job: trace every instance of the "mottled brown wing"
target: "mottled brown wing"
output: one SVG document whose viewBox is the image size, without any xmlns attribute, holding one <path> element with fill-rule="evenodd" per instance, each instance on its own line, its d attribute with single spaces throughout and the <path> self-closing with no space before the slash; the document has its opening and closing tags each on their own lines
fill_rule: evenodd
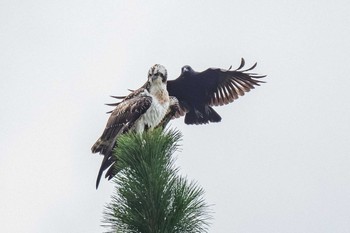
<svg viewBox="0 0 350 233">
<path fill-rule="evenodd" d="M 96 142 L 91 149 L 94 154 L 98 152 L 104 155 L 104 158 L 101 164 L 98 174 L 96 182 L 96 189 L 98 188 L 101 177 L 103 172 L 107 169 L 106 177 L 111 178 L 115 175 L 113 167 L 115 160 L 112 153 L 114 147 L 115 147 L 118 136 L 130 130 L 135 123 L 147 110 L 150 106 L 152 102 L 152 98 L 149 96 L 134 96 L 133 98 L 125 99 L 118 104 L 110 116 L 104 131 L 100 138 Z"/>
<path fill-rule="evenodd" d="M 115 143 L 116 137 L 120 134 L 125 132 L 129 130 L 137 119 L 143 114 L 145 113 L 150 106 L 152 102 L 152 98 L 149 96 L 139 96 L 132 98 L 126 99 L 119 103 L 116 107 L 112 112 L 108 120 L 104 131 L 99 139 L 92 148 L 92 152 L 95 153 L 99 152 L 102 154 L 108 153 L 112 150 Z"/>
</svg>

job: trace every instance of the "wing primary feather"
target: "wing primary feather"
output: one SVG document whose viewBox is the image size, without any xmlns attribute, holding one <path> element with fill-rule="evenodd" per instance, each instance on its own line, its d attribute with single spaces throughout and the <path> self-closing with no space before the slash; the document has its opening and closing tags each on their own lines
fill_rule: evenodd
<svg viewBox="0 0 350 233">
<path fill-rule="evenodd" d="M 234 99 L 238 99 L 238 94 L 235 87 L 231 81 L 230 83 L 228 83 L 229 88 L 228 89 L 231 94 L 232 95 Z"/>
<path fill-rule="evenodd" d="M 228 104 L 229 103 L 228 100 L 229 95 L 227 94 L 225 86 L 222 86 L 221 89 L 224 96 L 224 100 L 223 98 L 224 104 Z"/>
<path fill-rule="evenodd" d="M 249 92 L 251 88 L 252 89 L 255 88 L 251 85 L 249 85 L 249 81 L 247 80 L 243 80 L 245 81 L 238 79 L 237 78 L 236 82 L 239 83 L 240 87 L 246 92 Z"/>
<path fill-rule="evenodd" d="M 236 71 L 240 70 L 243 66 L 244 68 L 245 62 L 244 58 L 241 58 L 241 62 L 240 66 L 236 69 Z"/>
<path fill-rule="evenodd" d="M 214 99 L 213 101 L 214 97 L 211 97 L 210 100 L 209 105 L 211 106 L 215 106 L 214 103 Z"/>
<path fill-rule="evenodd" d="M 127 96 L 115 96 L 111 95 L 110 97 L 117 99 L 123 99 Z"/>
<path fill-rule="evenodd" d="M 108 103 L 104 105 L 111 106 L 117 106 L 121 103 L 120 102 L 118 103 Z"/>
<path fill-rule="evenodd" d="M 229 87 L 227 86 L 226 85 L 224 91 L 225 91 L 227 95 L 227 99 L 228 103 L 232 102 L 234 98 L 230 91 Z"/>
<path fill-rule="evenodd" d="M 248 89 L 252 89 L 256 88 L 254 86 L 255 84 L 253 79 L 249 79 L 247 80 L 240 77 L 238 79 L 237 77 L 237 82 L 238 82 L 243 86 L 244 86 Z"/>
<path fill-rule="evenodd" d="M 245 70 L 241 71 L 242 72 L 246 72 L 252 70 L 257 66 L 257 61 L 253 66 Z"/>
<path fill-rule="evenodd" d="M 214 105 L 217 106 L 219 105 L 218 98 L 219 98 L 217 92 L 215 92 L 214 95 L 215 96 L 214 99 Z"/>
<path fill-rule="evenodd" d="M 225 99 L 224 101 L 225 97 L 225 96 L 223 92 L 222 88 L 219 88 L 220 96 L 221 96 L 219 100 L 220 106 L 224 105 L 225 103 Z"/>
<path fill-rule="evenodd" d="M 241 90 L 243 89 L 241 89 L 239 84 L 238 86 L 238 84 L 233 82 L 232 84 L 234 85 L 237 92 L 239 96 L 243 96 L 244 95 L 244 91 Z"/>
<path fill-rule="evenodd" d="M 227 86 L 225 86 L 225 89 L 224 89 L 227 96 L 227 104 L 233 101 L 232 99 L 233 99 L 231 94 L 230 94 L 229 90 Z"/>
<path fill-rule="evenodd" d="M 258 79 L 266 77 L 266 75 L 255 75 L 251 78 L 257 78 Z M 264 83 L 266 82 L 264 81 L 258 81 Z"/>
</svg>

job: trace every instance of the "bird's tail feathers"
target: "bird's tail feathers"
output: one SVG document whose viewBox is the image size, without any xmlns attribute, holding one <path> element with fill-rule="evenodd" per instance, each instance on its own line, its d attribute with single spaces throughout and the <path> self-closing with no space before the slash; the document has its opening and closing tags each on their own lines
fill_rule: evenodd
<svg viewBox="0 0 350 233">
<path fill-rule="evenodd" d="M 204 108 L 200 111 L 196 109 L 192 109 L 188 112 L 186 114 L 185 119 L 185 123 L 188 124 L 197 124 L 195 125 L 202 124 L 206 124 L 210 122 L 219 122 L 221 121 L 221 117 L 220 116 L 214 109 L 209 106 L 204 106 Z"/>
<path fill-rule="evenodd" d="M 103 173 L 105 170 L 109 168 L 108 172 L 107 173 L 109 172 L 113 166 L 113 165 L 115 161 L 114 157 L 110 155 L 105 155 L 100 167 L 96 181 L 96 188 L 97 190 Z M 106 173 L 106 178 L 107 176 L 107 174 Z M 111 177 L 113 177 L 112 175 Z"/>
<path fill-rule="evenodd" d="M 205 110 L 207 115 L 210 122 L 219 122 L 221 121 L 221 117 L 212 107 L 208 106 L 207 105 Z"/>
</svg>

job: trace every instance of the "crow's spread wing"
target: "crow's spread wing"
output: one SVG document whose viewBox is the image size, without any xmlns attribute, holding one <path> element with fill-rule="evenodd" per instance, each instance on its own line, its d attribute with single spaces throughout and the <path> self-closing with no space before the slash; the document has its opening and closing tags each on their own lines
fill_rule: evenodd
<svg viewBox="0 0 350 233">
<path fill-rule="evenodd" d="M 244 59 L 242 59 L 240 67 L 238 69 L 234 70 L 215 69 L 211 68 L 198 74 L 198 80 L 202 81 L 201 87 L 204 88 L 207 95 L 205 99 L 206 103 L 212 106 L 219 106 L 231 103 L 240 96 L 243 96 L 247 92 L 264 82 L 258 79 L 265 77 L 264 75 L 259 75 L 255 73 L 249 72 L 256 67 L 257 63 L 256 63 L 251 67 L 245 70 L 241 70 L 244 65 Z"/>
<path fill-rule="evenodd" d="M 243 96 L 245 92 L 248 92 L 256 86 L 258 86 L 264 81 L 258 80 L 266 76 L 249 72 L 256 67 L 257 63 L 256 63 L 251 67 L 247 69 L 242 69 L 246 63 L 242 57 L 240 66 L 235 70 L 231 70 L 231 66 L 228 70 L 216 68 L 210 68 L 202 72 L 192 72 L 189 77 L 184 78 L 181 73 L 179 79 L 168 81 L 168 87 L 169 95 L 173 95 L 179 99 L 180 107 L 186 109 L 186 104 L 193 103 L 200 105 L 205 105 L 216 106 L 228 104 L 232 102 L 240 96 Z"/>
</svg>

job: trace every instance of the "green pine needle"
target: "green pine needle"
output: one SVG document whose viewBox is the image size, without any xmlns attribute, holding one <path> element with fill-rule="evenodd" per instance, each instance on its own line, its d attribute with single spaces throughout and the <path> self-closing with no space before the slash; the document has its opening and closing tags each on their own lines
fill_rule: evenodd
<svg viewBox="0 0 350 233">
<path fill-rule="evenodd" d="M 111 204 L 107 205 L 104 214 L 104 220 L 105 226 L 111 229 L 109 232 L 136 233 L 200 233 L 207 232 L 210 218 L 208 207 L 203 198 L 204 190 L 193 182 L 188 182 L 185 178 L 178 176 L 178 170 L 174 165 L 173 153 L 178 150 L 180 140 L 182 136 L 180 132 L 175 130 L 162 131 L 162 129 L 156 129 L 150 132 L 146 132 L 141 135 L 133 133 L 125 134 L 118 139 L 118 146 L 115 151 L 117 158 L 116 168 L 120 171 L 114 179 L 116 186 L 116 191 L 112 198 Z"/>
</svg>

